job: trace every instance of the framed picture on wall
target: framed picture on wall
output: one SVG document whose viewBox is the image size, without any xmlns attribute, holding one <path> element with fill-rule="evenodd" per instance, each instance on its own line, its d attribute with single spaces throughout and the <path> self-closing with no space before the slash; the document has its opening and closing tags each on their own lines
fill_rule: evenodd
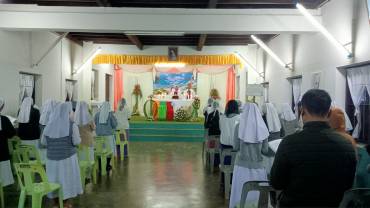
<svg viewBox="0 0 370 208">
<path fill-rule="evenodd" d="M 168 50 L 168 60 L 171 61 L 177 61 L 178 59 L 178 47 L 169 47 Z"/>
<path fill-rule="evenodd" d="M 312 72 L 311 81 L 311 88 L 314 89 L 319 89 L 320 87 L 321 72 L 314 72 L 313 74 Z"/>
</svg>

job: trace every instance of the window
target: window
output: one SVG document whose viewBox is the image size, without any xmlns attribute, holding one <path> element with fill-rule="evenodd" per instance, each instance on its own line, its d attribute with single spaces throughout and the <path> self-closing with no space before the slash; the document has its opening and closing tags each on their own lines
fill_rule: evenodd
<svg viewBox="0 0 370 208">
<path fill-rule="evenodd" d="M 98 76 L 99 78 L 98 71 L 96 70 L 92 70 L 91 77 L 91 100 L 98 100 L 98 88 L 99 90 L 98 83 Z"/>
<path fill-rule="evenodd" d="M 69 101 L 76 101 L 77 99 L 77 92 L 76 85 L 77 81 L 73 80 L 71 80 L 67 79 L 66 82 L 66 87 L 65 85 L 66 93 L 66 99 L 64 100 Z"/>
<path fill-rule="evenodd" d="M 35 76 L 31 74 L 21 73 L 20 74 L 20 90 L 19 101 L 22 102 L 24 98 L 28 97 L 32 97 L 34 101 L 35 99 Z"/>
<path fill-rule="evenodd" d="M 355 114 L 356 109 L 352 99 L 351 94 L 349 88 L 348 79 L 347 77 L 346 88 L 346 112 L 351 122 L 354 127 L 359 123 L 360 123 L 358 136 L 353 136 L 359 138 L 355 138 L 358 142 L 363 143 L 370 144 L 370 140 L 369 136 L 370 130 L 370 98 L 369 94 L 367 90 L 364 90 L 361 95 L 359 107 L 360 116 L 357 118 Z M 353 133 L 353 129 L 352 132 L 350 133 Z"/>
<path fill-rule="evenodd" d="M 294 77 L 296 78 L 291 78 L 292 90 L 292 97 L 291 95 L 292 101 L 292 109 L 295 113 L 297 117 L 298 114 L 298 104 L 301 97 L 301 93 L 302 77 Z"/>
</svg>

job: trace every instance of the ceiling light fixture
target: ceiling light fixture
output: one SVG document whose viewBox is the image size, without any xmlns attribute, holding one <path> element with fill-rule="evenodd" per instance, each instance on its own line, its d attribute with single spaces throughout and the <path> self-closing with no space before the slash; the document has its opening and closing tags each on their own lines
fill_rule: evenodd
<svg viewBox="0 0 370 208">
<path fill-rule="evenodd" d="M 288 69 L 292 69 L 289 65 L 289 64 L 284 63 L 268 46 L 262 41 L 260 39 L 253 35 L 251 35 L 252 39 L 264 50 L 277 62 L 283 67 L 287 68 Z"/>
<path fill-rule="evenodd" d="M 265 79 L 263 71 L 262 73 L 261 73 L 257 71 L 256 67 L 255 67 L 251 64 L 250 63 L 243 55 L 236 51 L 235 50 L 234 54 L 251 69 L 257 73 L 261 78 Z"/>
<path fill-rule="evenodd" d="M 72 75 L 74 75 L 78 74 L 84 69 L 87 64 L 93 60 L 94 57 L 95 59 L 95 56 L 99 54 L 102 50 L 101 47 L 98 47 L 98 48 L 94 50 L 82 64 L 82 65 L 77 68 L 77 69 L 72 72 Z"/>
<path fill-rule="evenodd" d="M 304 6 L 299 3 L 296 4 L 297 9 L 301 12 L 303 16 L 305 16 L 307 20 L 321 32 L 336 48 L 346 54 L 348 58 L 352 58 L 353 56 L 352 52 L 351 52 L 334 37 L 325 27 L 314 18 Z"/>
</svg>

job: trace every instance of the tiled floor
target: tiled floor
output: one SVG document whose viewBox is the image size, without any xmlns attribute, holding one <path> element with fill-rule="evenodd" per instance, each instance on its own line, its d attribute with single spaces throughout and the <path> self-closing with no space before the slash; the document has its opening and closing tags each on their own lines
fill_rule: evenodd
<svg viewBox="0 0 370 208">
<path fill-rule="evenodd" d="M 220 190 L 220 182 L 219 173 L 212 174 L 204 168 L 201 155 L 202 149 L 202 143 L 189 143 L 172 142 L 166 143 L 158 142 L 152 143 L 146 142 L 144 143 L 136 142 L 130 144 L 130 157 L 123 162 L 119 162 L 118 167 L 112 175 L 100 178 L 97 185 L 87 185 L 85 194 L 73 200 L 74 207 L 87 208 L 109 207 L 116 208 L 126 207 L 129 208 L 215 208 L 226 208 L 229 202 L 223 198 L 223 194 Z M 13 188 L 7 188 L 6 199 L 7 207 L 16 207 L 19 193 Z"/>
</svg>

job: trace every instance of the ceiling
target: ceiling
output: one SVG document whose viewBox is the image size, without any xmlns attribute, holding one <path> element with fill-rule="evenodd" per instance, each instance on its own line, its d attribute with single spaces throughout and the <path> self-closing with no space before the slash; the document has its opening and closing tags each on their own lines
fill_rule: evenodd
<svg viewBox="0 0 370 208">
<path fill-rule="evenodd" d="M 302 3 L 306 8 L 314 9 L 319 7 L 323 4 L 329 0 L 2 0 L 1 3 L 22 4 L 36 4 L 46 6 L 99 6 L 122 7 L 168 8 L 198 8 L 237 9 L 246 9 L 269 8 L 277 9 L 282 8 L 295 8 L 295 3 L 298 2 Z"/>
<path fill-rule="evenodd" d="M 284 9 L 295 8 L 295 3 L 300 2 L 307 8 L 315 9 L 320 7 L 329 0 L 0 0 L 0 3 L 21 4 L 35 4 L 45 6 L 75 6 L 94 7 L 98 6 L 103 7 L 129 7 L 152 8 L 183 8 L 214 9 Z M 142 51 L 146 45 L 186 46 L 194 46 L 198 51 L 202 50 L 203 46 L 228 45 L 246 45 L 254 42 L 251 39 L 250 35 L 237 35 L 203 34 L 186 34 L 182 36 L 138 35 L 126 35 L 123 33 L 92 33 L 70 32 L 67 37 L 77 43 L 82 44 L 83 41 L 91 41 L 100 44 L 122 44 L 135 45 Z M 278 34 L 264 34 L 257 36 L 264 41 L 268 41 Z"/>
</svg>

